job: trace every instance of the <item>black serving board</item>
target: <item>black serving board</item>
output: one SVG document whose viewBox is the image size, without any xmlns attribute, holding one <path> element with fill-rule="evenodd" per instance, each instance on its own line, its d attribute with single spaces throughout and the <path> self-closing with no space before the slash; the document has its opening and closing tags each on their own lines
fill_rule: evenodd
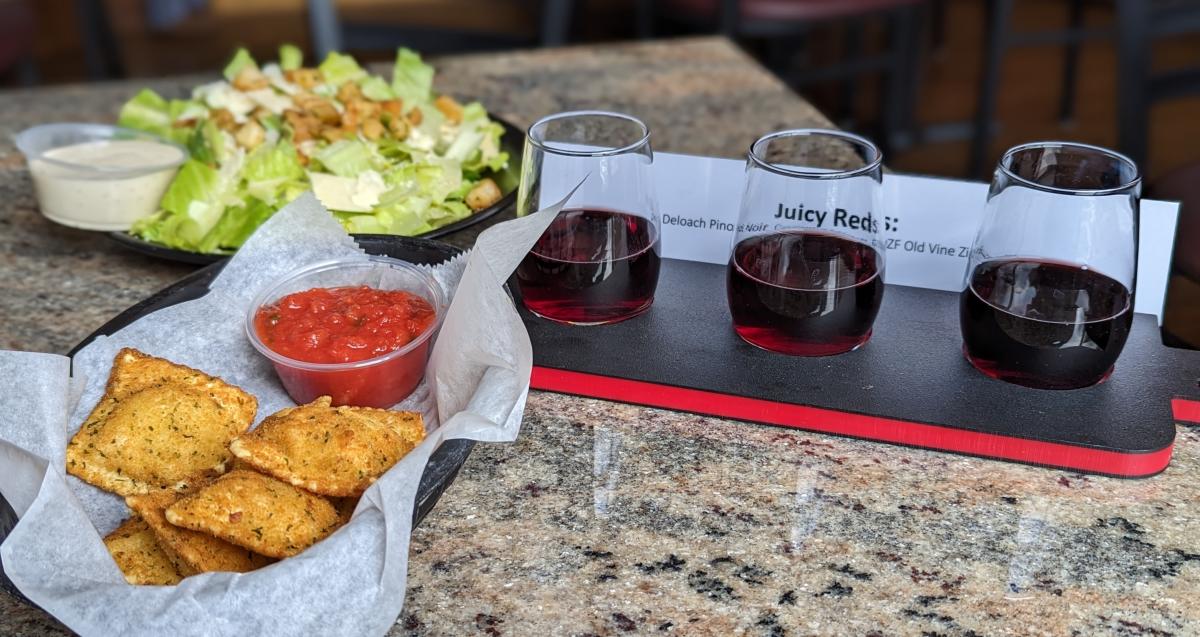
<svg viewBox="0 0 1200 637">
<path fill-rule="evenodd" d="M 454 223 L 436 228 L 416 238 L 431 239 L 445 236 L 482 222 L 511 207 L 515 204 L 520 177 L 520 170 L 523 154 L 524 132 L 512 124 L 502 119 L 491 117 L 505 129 L 500 143 L 501 149 L 509 154 L 508 166 L 498 173 L 490 176 L 498 183 L 505 196 L 495 204 Z M 147 241 L 124 231 L 108 232 L 108 238 L 128 249 L 149 256 L 166 260 L 197 265 L 206 265 L 227 259 L 229 255 L 201 253 L 178 249 Z"/>
<path fill-rule="evenodd" d="M 888 285 L 871 341 L 857 351 L 833 357 L 805 358 L 769 353 L 745 343 L 733 332 L 727 307 L 724 266 L 665 259 L 654 305 L 643 315 L 618 324 L 593 327 L 566 326 L 535 317 L 521 307 L 534 347 L 533 388 L 543 389 L 978 456 L 1125 477 L 1145 477 L 1162 471 L 1169 462 L 1177 420 L 1197 419 L 1200 353 L 1163 346 L 1154 317 L 1137 314 L 1133 331 L 1109 381 L 1097 386 L 1068 392 L 1030 389 L 984 377 L 963 358 L 958 321 L 958 294 Z"/>
<path fill-rule="evenodd" d="M 198 270 L 124 311 L 77 344 L 67 355 L 72 356 L 98 336 L 114 333 L 143 316 L 166 307 L 203 296 L 208 290 L 208 286 L 224 266 L 224 261 Z M 431 456 L 419 483 L 412 525 L 417 526 L 435 505 L 442 494 L 453 481 L 473 448 L 474 440 L 452 439 L 444 442 Z M 381 235 L 359 235 L 354 238 L 367 253 L 388 256 L 420 264 L 438 264 L 462 252 L 459 248 L 431 240 Z M 0 495 L 0 543 L 17 523 L 17 518 L 10 505 Z M 4 573 L 0 562 L 0 587 L 26 601 Z"/>
</svg>

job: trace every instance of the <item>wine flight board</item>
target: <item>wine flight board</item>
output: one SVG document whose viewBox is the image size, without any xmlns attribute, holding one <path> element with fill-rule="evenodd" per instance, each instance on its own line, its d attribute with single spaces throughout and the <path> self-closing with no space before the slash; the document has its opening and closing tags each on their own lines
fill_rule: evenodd
<svg viewBox="0 0 1200 637">
<path fill-rule="evenodd" d="M 613 325 L 583 327 L 558 324 L 534 316 L 519 303 L 534 346 L 533 388 L 995 459 L 1122 477 L 1147 477 L 1162 471 L 1170 461 L 1177 422 L 1200 422 L 1200 353 L 1163 346 L 1154 316 L 1138 314 L 1112 376 L 1099 386 L 1067 391 L 1030 389 L 988 378 L 963 359 L 958 294 L 887 284 L 871 341 L 856 351 L 828 357 L 793 357 L 760 350 L 741 340 L 733 331 L 726 296 L 726 267 L 664 258 L 653 306 L 641 316 Z"/>
</svg>

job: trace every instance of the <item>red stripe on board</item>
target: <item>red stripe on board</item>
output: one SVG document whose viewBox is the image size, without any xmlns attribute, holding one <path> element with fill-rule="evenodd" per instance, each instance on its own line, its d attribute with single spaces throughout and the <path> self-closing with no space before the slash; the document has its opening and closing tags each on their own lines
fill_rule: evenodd
<svg viewBox="0 0 1200 637">
<path fill-rule="evenodd" d="M 1019 438 L 801 405 L 790 404 L 646 382 L 535 366 L 532 373 L 531 386 L 538 389 L 815 431 L 904 445 L 1124 477 L 1142 477 L 1161 472 L 1170 461 L 1174 444 L 1150 453 L 1127 453 Z M 1192 414 L 1200 423 L 1200 402 L 1175 400 L 1190 404 L 1197 410 Z"/>
<path fill-rule="evenodd" d="M 1200 401 L 1191 400 L 1180 398 L 1176 398 L 1172 400 L 1172 407 L 1175 420 L 1194 423 L 1200 423 Z"/>
</svg>

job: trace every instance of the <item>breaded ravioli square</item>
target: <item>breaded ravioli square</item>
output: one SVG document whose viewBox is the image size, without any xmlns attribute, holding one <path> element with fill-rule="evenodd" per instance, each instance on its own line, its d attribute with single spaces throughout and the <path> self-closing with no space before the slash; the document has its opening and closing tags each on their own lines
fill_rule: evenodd
<svg viewBox="0 0 1200 637">
<path fill-rule="evenodd" d="M 144 520 L 136 516 L 128 519 L 103 540 L 106 547 L 123 574 L 127 582 L 134 585 L 175 585 L 183 579 L 181 575 L 158 543 L 154 534 Z"/>
<path fill-rule="evenodd" d="M 206 533 L 266 556 L 281 558 L 294 556 L 331 533 L 342 523 L 338 513 L 329 500 L 268 476 L 252 471 L 234 470 L 193 494 L 182 498 L 164 511 L 167 521 L 174 525 Z"/>
<path fill-rule="evenodd" d="M 202 471 L 222 467 L 230 460 L 229 441 L 246 431 L 253 422 L 257 407 L 256 399 L 239 388 L 199 371 L 126 348 L 115 357 L 105 393 L 69 443 L 66 454 L 68 472 L 100 488 L 125 496 L 149 493 L 163 488 L 176 489 L 189 477 Z"/>
<path fill-rule="evenodd" d="M 164 511 L 186 494 L 197 492 L 211 480 L 198 480 L 181 493 L 165 490 L 150 494 L 126 497 L 126 504 L 149 525 L 166 555 L 185 576 L 197 573 L 222 571 L 239 572 L 248 572 L 269 564 L 274 560 L 207 534 L 176 526 L 168 522 Z"/>
<path fill-rule="evenodd" d="M 250 464 L 260 471 L 317 494 L 340 497 L 356 497 L 424 439 L 425 431 L 421 415 L 417 413 L 348 406 L 331 407 L 331 397 L 323 396 L 308 404 L 282 410 L 266 418 L 256 429 L 233 440 L 229 448 L 237 458 Z"/>
</svg>

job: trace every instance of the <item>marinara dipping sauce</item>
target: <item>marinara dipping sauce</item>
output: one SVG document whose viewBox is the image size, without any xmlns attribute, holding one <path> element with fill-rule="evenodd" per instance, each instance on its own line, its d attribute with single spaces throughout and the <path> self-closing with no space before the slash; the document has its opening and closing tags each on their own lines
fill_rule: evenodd
<svg viewBox="0 0 1200 637">
<path fill-rule="evenodd" d="M 331 395 L 334 404 L 388 408 L 406 398 L 421 381 L 443 305 L 440 289 L 427 273 L 401 261 L 374 256 L 369 262 L 355 261 L 321 263 L 286 278 L 262 295 L 248 319 L 247 333 L 255 347 L 271 360 L 287 392 L 298 403 L 306 403 L 322 395 Z M 305 283 L 349 282 L 354 284 L 305 287 Z"/>
<path fill-rule="evenodd" d="M 270 349 L 289 358 L 312 363 L 343 363 L 367 360 L 400 349 L 424 333 L 435 320 L 435 310 L 428 301 L 410 292 L 402 290 L 379 290 L 364 286 L 347 286 L 334 288 L 316 288 L 287 295 L 275 302 L 257 309 L 254 321 L 257 335 Z"/>
</svg>

